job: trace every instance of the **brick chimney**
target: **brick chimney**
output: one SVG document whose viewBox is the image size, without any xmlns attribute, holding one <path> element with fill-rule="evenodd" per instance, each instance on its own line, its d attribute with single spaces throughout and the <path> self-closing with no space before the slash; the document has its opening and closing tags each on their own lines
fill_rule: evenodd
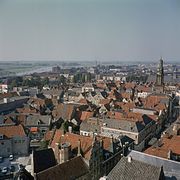
<svg viewBox="0 0 180 180">
<path fill-rule="evenodd" d="M 132 157 L 130 156 L 128 156 L 128 162 L 131 163 L 132 161 Z"/>
<path fill-rule="evenodd" d="M 59 143 L 55 143 L 55 147 L 54 151 L 55 157 L 58 163 L 60 162 L 59 148 Z"/>
<path fill-rule="evenodd" d="M 81 142 L 79 138 L 78 143 L 78 151 L 77 156 L 80 156 L 81 154 Z"/>
</svg>

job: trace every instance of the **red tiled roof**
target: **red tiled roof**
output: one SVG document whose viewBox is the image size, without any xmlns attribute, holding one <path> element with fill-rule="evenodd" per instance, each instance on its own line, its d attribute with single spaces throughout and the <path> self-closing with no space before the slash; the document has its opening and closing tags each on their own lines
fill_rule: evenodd
<svg viewBox="0 0 180 180">
<path fill-rule="evenodd" d="M 55 134 L 54 138 L 51 144 L 52 149 L 53 148 L 55 147 L 55 143 L 60 143 L 69 142 L 71 145 L 71 149 L 77 149 L 78 145 L 78 141 L 80 140 L 81 144 L 81 148 L 82 154 L 86 159 L 90 159 L 92 147 L 93 141 L 93 137 L 89 137 L 76 134 L 70 133 L 66 133 L 64 136 L 58 129 Z M 98 140 L 102 139 L 103 141 L 103 143 L 104 149 L 108 149 L 110 146 L 110 138 L 104 137 L 97 137 Z"/>
<path fill-rule="evenodd" d="M 96 84 L 97 88 L 103 89 L 107 88 L 107 85 L 103 82 L 99 82 L 97 83 Z"/>
<path fill-rule="evenodd" d="M 14 123 L 11 117 L 7 116 L 6 117 L 4 121 L 5 124 L 13 124 Z"/>
<path fill-rule="evenodd" d="M 103 105 L 108 104 L 111 102 L 111 99 L 100 99 L 99 105 Z"/>
<path fill-rule="evenodd" d="M 92 147 L 93 138 L 79 135 L 70 133 L 67 133 L 64 135 L 63 136 L 61 131 L 56 131 L 55 135 L 51 144 L 51 147 L 54 148 L 55 148 L 55 143 L 60 143 L 69 142 L 71 144 L 71 148 L 72 150 L 77 148 L 78 146 L 78 142 L 80 139 L 81 143 L 81 148 L 83 155 L 86 159 L 90 159 L 90 154 Z"/>
<path fill-rule="evenodd" d="M 0 96 L 0 100 L 4 98 L 9 98 L 14 97 L 19 95 L 15 92 L 8 93 L 10 92 L 6 93 L 1 93 Z"/>
<path fill-rule="evenodd" d="M 46 141 L 50 141 L 53 137 L 53 131 L 47 131 L 44 136 L 44 140 Z"/>
<path fill-rule="evenodd" d="M 89 101 L 87 99 L 83 98 L 79 100 L 78 103 L 85 104 L 89 104 Z"/>
<path fill-rule="evenodd" d="M 152 92 L 152 88 L 150 87 L 139 85 L 135 88 L 140 92 Z"/>
<path fill-rule="evenodd" d="M 18 120 L 20 124 L 24 125 L 24 123 L 25 125 L 26 115 L 22 114 L 18 114 L 17 116 L 17 120 Z"/>
<path fill-rule="evenodd" d="M 125 92 L 123 93 L 121 93 L 122 98 L 124 98 L 128 100 L 131 99 L 132 95 L 132 94 Z"/>
<path fill-rule="evenodd" d="M 120 119 L 124 117 L 124 116 L 123 112 L 112 111 L 108 111 L 107 114 L 107 115 L 111 120 L 111 118 L 114 119 Z"/>
<path fill-rule="evenodd" d="M 125 83 L 125 88 L 128 89 L 133 88 L 137 85 L 134 83 L 132 83 L 128 82 L 130 83 Z"/>
<path fill-rule="evenodd" d="M 157 110 L 159 113 L 160 109 L 162 111 L 167 109 L 166 105 L 161 103 L 159 103 L 154 107 L 156 111 Z"/>
<path fill-rule="evenodd" d="M 111 91 L 108 96 L 109 99 L 114 99 L 117 100 L 115 99 L 119 100 L 121 98 L 121 94 L 118 92 L 116 91 L 118 90 L 111 90 Z"/>
<path fill-rule="evenodd" d="M 52 137 L 52 136 L 51 132 L 52 134 L 52 131 L 46 134 L 45 139 L 46 137 L 49 141 L 51 138 L 54 138 L 53 139 L 51 143 L 52 144 L 50 144 L 52 148 L 55 148 L 55 143 L 58 143 L 60 139 L 61 135 L 62 137 L 63 131 L 59 130 L 56 130 L 55 135 L 54 133 L 54 137 Z"/>
<path fill-rule="evenodd" d="M 94 113 L 95 112 L 83 111 L 81 113 L 80 120 L 83 121 L 88 119 L 89 118 L 93 117 Z"/>
<path fill-rule="evenodd" d="M 14 136 L 26 136 L 24 129 L 22 126 L 23 125 L 16 125 L 18 126 L 14 125 L 12 126 L 0 126 L 0 134 L 2 134 L 9 138 L 12 138 Z"/>
<path fill-rule="evenodd" d="M 16 109 L 18 113 L 22 113 L 26 114 L 33 113 L 37 113 L 38 112 L 37 109 L 30 107 L 24 107 L 22 108 L 18 108 Z"/>
<path fill-rule="evenodd" d="M 52 103 L 52 100 L 50 99 L 46 99 L 34 98 L 30 98 L 28 102 L 34 104 L 36 104 L 38 108 L 39 107 L 41 106 L 42 107 Z"/>
<path fill-rule="evenodd" d="M 145 102 L 144 106 L 148 108 L 158 106 L 156 105 L 160 104 L 160 100 L 169 98 L 165 95 L 160 96 L 156 95 L 151 95 L 147 97 Z"/>
<path fill-rule="evenodd" d="M 174 136 L 169 138 L 165 137 L 162 138 L 162 142 L 160 147 L 149 147 L 149 148 L 145 150 L 145 153 L 156 156 L 160 157 L 165 158 L 167 159 L 168 157 L 168 153 L 170 149 L 174 154 L 180 155 L 180 136 Z"/>
<path fill-rule="evenodd" d="M 71 119 L 74 109 L 75 106 L 72 104 L 66 104 L 60 103 L 62 104 L 58 104 L 52 112 L 53 117 L 67 119 L 69 119 L 67 120 Z"/>
<path fill-rule="evenodd" d="M 32 133 L 38 132 L 38 128 L 36 127 L 31 127 L 30 130 Z"/>
</svg>

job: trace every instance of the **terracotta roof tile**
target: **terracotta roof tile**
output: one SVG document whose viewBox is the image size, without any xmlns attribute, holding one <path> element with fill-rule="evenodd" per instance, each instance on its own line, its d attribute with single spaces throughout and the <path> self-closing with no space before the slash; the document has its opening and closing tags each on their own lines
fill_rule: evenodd
<svg viewBox="0 0 180 180">
<path fill-rule="evenodd" d="M 81 148 L 83 155 L 86 159 L 89 159 L 90 157 L 92 145 L 93 139 L 92 137 L 88 137 L 75 134 L 68 133 L 67 132 L 64 136 L 61 131 L 56 131 L 55 135 L 51 144 L 51 147 L 54 148 L 55 148 L 55 143 L 61 143 L 68 142 L 72 145 L 71 146 L 72 151 L 73 149 L 77 149 L 79 139 L 81 142 Z"/>
<path fill-rule="evenodd" d="M 47 131 L 44 136 L 44 140 L 46 141 L 50 141 L 53 137 L 53 131 Z"/>
<path fill-rule="evenodd" d="M 18 126 L 12 125 L 14 126 L 0 126 L 0 134 L 2 134 L 9 138 L 12 138 L 14 136 L 26 136 L 24 129 L 22 125 L 16 125 Z"/>
<path fill-rule="evenodd" d="M 81 113 L 80 120 L 83 121 L 88 119 L 92 117 L 93 117 L 94 113 L 95 112 L 83 111 Z"/>
<path fill-rule="evenodd" d="M 87 105 L 88 104 L 90 103 L 87 99 L 83 98 L 79 100 L 78 103 Z"/>
<path fill-rule="evenodd" d="M 81 143 L 81 148 L 82 154 L 85 158 L 89 160 L 91 155 L 92 146 L 93 142 L 93 137 L 89 137 L 76 134 L 71 133 L 67 133 L 64 135 L 58 130 L 57 130 L 54 137 L 53 142 L 52 140 L 51 147 L 53 148 L 55 147 L 55 143 L 60 143 L 69 142 L 71 145 L 71 149 L 74 150 L 76 149 L 77 151 L 78 144 L 79 139 Z M 104 149 L 106 149 L 108 150 L 110 146 L 110 138 L 104 137 L 97 137 L 97 140 L 103 139 L 103 143 Z"/>
<path fill-rule="evenodd" d="M 121 93 L 122 98 L 124 98 L 128 100 L 132 98 L 132 94 L 125 92 L 123 93 Z"/>
<path fill-rule="evenodd" d="M 171 152 L 177 155 L 180 155 L 180 136 L 174 136 L 172 137 L 168 137 L 170 138 L 164 137 L 163 136 L 162 141 L 160 146 L 158 147 L 152 147 L 152 146 L 145 150 L 145 153 L 156 156 L 166 158 L 166 159 L 168 158 L 168 154 L 169 150 L 173 151 Z"/>
<path fill-rule="evenodd" d="M 0 100 L 4 98 L 9 98 L 14 97 L 19 95 L 15 92 L 9 92 L 7 93 L 1 93 L 0 96 Z"/>
<path fill-rule="evenodd" d="M 117 93 L 117 90 L 114 89 L 113 91 L 112 89 L 108 96 L 108 99 L 120 100 L 121 99 L 121 95 L 118 91 Z"/>
<path fill-rule="evenodd" d="M 71 119 L 75 108 L 76 107 L 72 104 L 66 104 L 60 103 L 62 104 L 58 104 L 52 112 L 52 115 L 57 118 L 61 118 L 69 120 Z"/>
<path fill-rule="evenodd" d="M 6 117 L 4 121 L 4 124 L 14 124 L 14 123 L 11 117 L 7 116 Z"/>
<path fill-rule="evenodd" d="M 36 127 L 31 127 L 30 129 L 30 133 L 31 132 L 33 133 L 38 132 L 38 128 Z"/>
<path fill-rule="evenodd" d="M 108 104 L 111 102 L 111 99 L 100 99 L 99 105 L 103 105 Z"/>
<path fill-rule="evenodd" d="M 22 114 L 18 114 L 17 117 L 18 122 L 23 125 L 25 124 L 26 116 L 27 115 Z"/>
<path fill-rule="evenodd" d="M 126 89 L 135 88 L 136 84 L 134 83 L 132 83 L 128 82 L 130 83 L 125 83 L 125 87 Z"/>
<path fill-rule="evenodd" d="M 103 82 L 100 82 L 96 83 L 97 88 L 104 89 L 108 88 L 107 87 L 107 85 Z"/>
<path fill-rule="evenodd" d="M 32 113 L 38 113 L 37 109 L 30 107 L 24 107 L 22 108 L 18 108 L 15 110 L 19 113 L 29 114 Z"/>
</svg>

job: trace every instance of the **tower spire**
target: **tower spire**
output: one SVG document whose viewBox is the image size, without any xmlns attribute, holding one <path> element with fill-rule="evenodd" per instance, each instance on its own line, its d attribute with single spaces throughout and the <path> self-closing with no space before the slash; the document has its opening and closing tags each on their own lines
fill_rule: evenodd
<svg viewBox="0 0 180 180">
<path fill-rule="evenodd" d="M 156 85 L 159 86 L 163 86 L 164 84 L 164 75 L 163 62 L 162 55 L 159 61 L 159 64 L 157 69 L 156 80 Z"/>
</svg>

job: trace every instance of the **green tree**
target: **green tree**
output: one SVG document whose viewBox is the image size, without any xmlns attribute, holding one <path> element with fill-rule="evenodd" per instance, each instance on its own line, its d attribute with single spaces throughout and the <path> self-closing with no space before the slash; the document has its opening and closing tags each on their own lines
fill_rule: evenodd
<svg viewBox="0 0 180 180">
<path fill-rule="evenodd" d="M 13 87 L 17 87 L 18 85 L 16 79 L 12 80 L 12 82 L 10 84 L 10 89 L 13 89 Z"/>
<path fill-rule="evenodd" d="M 48 147 L 49 141 L 41 140 L 40 143 L 40 147 L 37 149 L 40 150 L 47 149 Z"/>
<path fill-rule="evenodd" d="M 48 85 L 49 83 L 49 78 L 47 77 L 43 79 L 42 82 L 43 87 L 44 85 Z"/>
<path fill-rule="evenodd" d="M 62 75 L 60 77 L 59 75 L 58 82 L 59 84 L 63 84 L 63 86 L 66 82 L 66 78 Z"/>
</svg>

